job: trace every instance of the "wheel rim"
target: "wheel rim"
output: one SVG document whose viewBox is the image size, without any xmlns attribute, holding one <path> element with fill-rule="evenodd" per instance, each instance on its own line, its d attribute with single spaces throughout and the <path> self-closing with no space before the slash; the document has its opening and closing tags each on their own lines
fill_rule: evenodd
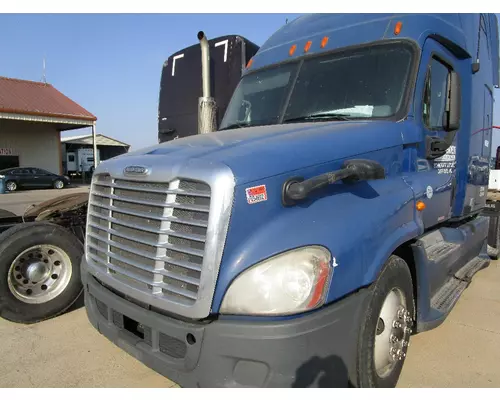
<svg viewBox="0 0 500 400">
<path fill-rule="evenodd" d="M 56 181 L 55 185 L 57 189 L 61 189 L 63 186 L 63 182 L 61 181 Z"/>
<path fill-rule="evenodd" d="M 379 317 L 375 333 L 374 356 L 374 362 L 377 375 L 382 378 L 386 377 L 391 373 L 398 361 L 403 360 L 406 356 L 407 348 L 409 344 L 409 338 L 413 321 L 410 313 L 407 309 L 406 298 L 400 289 L 394 288 L 388 294 L 383 303 Z"/>
<path fill-rule="evenodd" d="M 8 274 L 8 286 L 11 292 L 16 298 L 25 303 L 32 304 L 40 304 L 45 303 L 53 299 L 62 293 L 68 285 L 72 274 L 72 267 L 70 259 L 66 252 L 56 246 L 44 244 L 28 248 L 18 255 L 10 267 Z"/>
<path fill-rule="evenodd" d="M 17 187 L 15 183 L 13 182 L 8 182 L 6 186 L 8 191 L 14 191 L 16 188 Z"/>
</svg>

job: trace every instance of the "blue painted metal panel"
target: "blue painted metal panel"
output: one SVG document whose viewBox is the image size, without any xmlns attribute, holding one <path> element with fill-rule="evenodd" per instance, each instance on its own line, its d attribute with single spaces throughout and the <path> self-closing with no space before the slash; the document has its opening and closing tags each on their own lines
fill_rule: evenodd
<svg viewBox="0 0 500 400">
<path fill-rule="evenodd" d="M 291 171 L 265 179 L 238 186 L 236 190 L 232 216 L 213 304 L 213 311 L 217 312 L 227 287 L 237 275 L 258 262 L 287 250 L 308 245 L 323 245 L 330 250 L 338 265 L 335 269 L 327 301 L 333 301 L 373 281 L 377 275 L 380 267 L 395 248 L 402 243 L 423 233 L 414 221 L 414 201 L 413 192 L 401 177 L 403 158 L 402 146 L 400 142 L 395 146 L 362 154 L 360 157 L 379 161 L 387 170 L 387 178 L 383 180 L 350 184 L 338 183 L 322 190 L 305 202 L 293 207 L 286 208 L 281 205 L 281 187 L 288 178 L 299 175 L 306 178 L 340 168 L 343 158 L 297 171 Z M 266 184 L 269 201 L 250 205 L 246 203 L 245 188 L 258 184 Z"/>
<path fill-rule="evenodd" d="M 390 254 L 401 244 L 422 235 L 424 231 L 447 219 L 481 207 L 481 201 L 477 202 L 477 185 L 483 185 L 486 174 L 481 163 L 485 153 L 484 133 L 486 115 L 491 113 L 485 90 L 495 83 L 495 63 L 498 70 L 498 61 L 488 61 L 495 55 L 498 60 L 498 33 L 492 34 L 493 19 L 489 17 L 488 34 L 481 38 L 480 49 L 490 49 L 479 53 L 481 67 L 479 72 L 472 74 L 472 64 L 477 56 L 478 14 L 414 15 L 375 15 L 352 14 L 348 15 L 319 15 L 302 17 L 280 29 L 260 48 L 249 71 L 304 56 L 303 47 L 307 41 L 312 40 L 311 54 L 387 39 L 407 39 L 416 43 L 421 51 L 418 73 L 414 82 L 407 82 L 412 89 L 408 114 L 400 121 L 359 121 L 306 123 L 255 127 L 195 136 L 167 143 L 147 150 L 146 154 L 165 155 L 174 162 L 200 158 L 227 164 L 234 172 L 236 185 L 232 216 L 212 308 L 217 313 L 227 287 L 240 273 L 260 261 L 287 250 L 306 245 L 322 245 L 330 249 L 337 263 L 327 300 L 331 302 L 373 281 Z M 456 168 L 448 176 L 438 173 L 439 167 L 432 161 L 426 160 L 424 152 L 426 131 L 422 119 L 422 97 L 427 64 L 433 53 L 438 53 L 449 61 L 461 77 L 462 99 L 462 116 L 460 128 L 455 138 L 456 154 Z M 338 183 L 322 190 L 303 203 L 287 208 L 281 204 L 281 186 L 290 177 L 299 176 L 307 178 L 340 168 L 342 161 L 351 158 L 367 158 L 379 161 L 388 173 L 385 180 L 345 184 Z M 268 201 L 249 205 L 246 200 L 244 188 L 265 183 L 268 193 Z M 415 201 L 422 198 L 428 206 L 423 214 L 415 210 Z M 401 34 L 394 35 L 394 26 L 400 20 L 403 24 Z M 324 35 L 329 37 L 328 44 L 321 50 L 320 43 Z M 297 44 L 297 51 L 290 57 L 288 51 L 292 44 Z M 432 197 L 427 196 L 427 186 L 432 187 Z M 466 209 L 472 198 L 474 206 Z M 457 184 L 452 192 L 454 178 Z"/>
</svg>

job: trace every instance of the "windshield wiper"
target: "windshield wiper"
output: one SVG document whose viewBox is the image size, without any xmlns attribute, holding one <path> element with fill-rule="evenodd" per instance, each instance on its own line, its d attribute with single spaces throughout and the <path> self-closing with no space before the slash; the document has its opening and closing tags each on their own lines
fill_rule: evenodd
<svg viewBox="0 0 500 400">
<path fill-rule="evenodd" d="M 217 129 L 220 131 L 234 129 L 240 128 L 244 127 L 255 126 L 247 122 L 239 122 L 241 123 L 236 123 L 230 124 L 223 128 Z"/>
<path fill-rule="evenodd" d="M 297 117 L 286 119 L 282 123 L 297 122 L 305 121 L 322 120 L 326 120 L 345 121 L 349 120 L 353 117 L 347 114 L 333 113 L 316 113 L 318 114 L 313 114 Z"/>
</svg>

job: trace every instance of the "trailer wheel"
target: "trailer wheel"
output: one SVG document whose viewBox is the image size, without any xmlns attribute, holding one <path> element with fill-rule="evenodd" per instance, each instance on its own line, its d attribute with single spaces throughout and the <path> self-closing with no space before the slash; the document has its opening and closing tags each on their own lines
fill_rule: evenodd
<svg viewBox="0 0 500 400">
<path fill-rule="evenodd" d="M 0 234 L 0 316 L 14 322 L 27 324 L 34 323 L 57 316 L 65 311 L 75 302 L 82 292 L 83 288 L 80 273 L 80 263 L 83 253 L 83 246 L 76 236 L 66 229 L 58 225 L 48 222 L 21 223 Z"/>
<path fill-rule="evenodd" d="M 402 258 L 395 256 L 391 256 L 384 266 L 382 272 L 372 287 L 372 295 L 365 313 L 364 323 L 361 329 L 358 347 L 358 362 L 359 386 L 380 388 L 395 387 L 398 381 L 403 365 L 408 347 L 415 314 L 412 280 L 408 266 Z"/>
</svg>

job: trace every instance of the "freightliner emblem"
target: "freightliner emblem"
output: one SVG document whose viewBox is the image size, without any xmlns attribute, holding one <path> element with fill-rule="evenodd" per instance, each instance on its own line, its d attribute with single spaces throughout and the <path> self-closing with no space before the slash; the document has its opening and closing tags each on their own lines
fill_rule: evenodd
<svg viewBox="0 0 500 400">
<path fill-rule="evenodd" d="M 149 173 L 149 169 L 147 167 L 143 166 L 135 165 L 131 165 L 133 166 L 127 166 L 124 170 L 124 174 L 129 175 L 146 175 Z"/>
</svg>

